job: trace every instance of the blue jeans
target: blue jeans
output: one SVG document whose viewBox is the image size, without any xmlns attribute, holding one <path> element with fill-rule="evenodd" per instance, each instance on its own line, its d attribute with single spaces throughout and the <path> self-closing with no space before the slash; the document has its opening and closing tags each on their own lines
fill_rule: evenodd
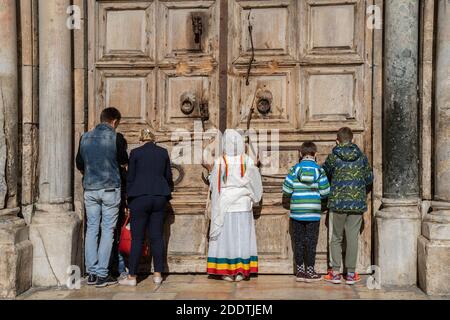
<svg viewBox="0 0 450 320">
<path fill-rule="evenodd" d="M 85 260 L 87 272 L 103 278 L 108 276 L 109 263 L 114 240 L 114 233 L 117 223 L 121 199 L 120 188 L 114 189 L 89 191 L 85 191 L 84 197 L 87 217 L 87 228 L 85 244 Z M 100 227 L 101 231 L 100 242 L 99 239 Z"/>
<path fill-rule="evenodd" d="M 119 251 L 118 256 L 118 270 L 119 274 L 122 274 L 126 272 L 126 268 L 125 261 L 123 256 Z"/>
</svg>

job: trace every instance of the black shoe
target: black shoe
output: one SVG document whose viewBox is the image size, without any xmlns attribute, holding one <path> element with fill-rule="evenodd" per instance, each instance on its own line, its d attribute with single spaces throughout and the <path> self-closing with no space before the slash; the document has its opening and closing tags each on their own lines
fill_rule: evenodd
<svg viewBox="0 0 450 320">
<path fill-rule="evenodd" d="M 96 285 L 97 281 L 97 276 L 93 274 L 89 274 L 87 282 L 87 285 L 93 286 L 91 285 Z"/>
<path fill-rule="evenodd" d="M 303 265 L 301 266 L 297 266 L 296 281 L 298 282 L 302 282 L 306 281 L 307 276 L 306 275 L 304 266 Z"/>
<path fill-rule="evenodd" d="M 310 267 L 308 267 L 306 272 L 305 275 L 305 282 L 309 283 L 319 281 L 323 280 L 322 279 L 322 277 L 315 272 L 314 268 Z"/>
<path fill-rule="evenodd" d="M 299 271 L 296 275 L 296 281 L 299 282 L 306 282 L 307 278 L 307 276 L 305 272 L 301 271 Z"/>
<path fill-rule="evenodd" d="M 108 286 L 117 284 L 118 283 L 116 279 L 110 276 L 108 276 L 104 278 L 100 277 L 99 276 L 96 283 L 96 287 L 99 288 L 103 288 Z"/>
</svg>

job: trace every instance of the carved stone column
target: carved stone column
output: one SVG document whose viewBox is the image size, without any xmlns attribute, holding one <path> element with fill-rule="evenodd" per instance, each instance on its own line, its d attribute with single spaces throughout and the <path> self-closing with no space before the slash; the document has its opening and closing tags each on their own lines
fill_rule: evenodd
<svg viewBox="0 0 450 320">
<path fill-rule="evenodd" d="M 0 209 L 10 208 L 14 208 L 18 207 L 17 200 L 18 159 L 18 67 L 17 34 L 15 1 L 3 0 L 0 3 L 0 23 L 0 97 Z"/>
<path fill-rule="evenodd" d="M 437 1 L 438 11 L 436 48 L 435 107 L 435 126 L 434 139 L 435 143 L 434 154 L 435 163 L 434 168 L 434 200 L 432 204 L 432 212 L 426 216 L 422 225 L 422 234 L 419 238 L 419 286 L 430 295 L 450 295 L 450 289 L 450 162 L 450 1 Z"/>
<path fill-rule="evenodd" d="M 385 35 L 384 72 L 383 151 L 383 202 L 381 210 L 376 213 L 376 232 L 375 263 L 381 268 L 382 276 L 381 280 L 383 285 L 402 286 L 416 285 L 417 279 L 417 238 L 420 232 L 419 191 L 419 145 L 418 122 L 418 59 L 419 37 L 419 0 L 397 0 L 385 2 L 385 22 L 384 31 Z"/>
<path fill-rule="evenodd" d="M 72 175 L 73 157 L 72 153 L 73 125 L 72 86 L 73 77 L 72 54 L 72 34 L 66 23 L 68 16 L 65 11 L 71 4 L 71 0 L 55 0 L 51 1 L 39 1 L 39 63 L 40 67 L 39 84 L 39 198 L 30 231 L 30 237 L 33 243 L 35 252 L 33 259 L 33 286 L 58 286 L 65 285 L 67 277 L 66 273 L 68 268 L 75 263 L 78 247 L 79 220 L 73 211 L 72 188 Z"/>
<path fill-rule="evenodd" d="M 19 161 L 18 156 L 18 69 L 17 31 L 16 0 L 0 0 L 0 136 L 0 298 L 12 298 L 30 288 L 31 282 L 32 246 L 28 238 L 28 228 L 23 220 L 17 217 L 19 213 L 17 195 L 18 165 Z"/>
</svg>

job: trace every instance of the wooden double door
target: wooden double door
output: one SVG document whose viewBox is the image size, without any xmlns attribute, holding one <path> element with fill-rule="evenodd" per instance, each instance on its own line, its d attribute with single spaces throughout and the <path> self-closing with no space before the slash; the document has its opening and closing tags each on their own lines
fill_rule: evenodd
<svg viewBox="0 0 450 320">
<path fill-rule="evenodd" d="M 130 149 L 139 145 L 139 131 L 148 127 L 171 153 L 174 162 L 180 165 L 174 174 L 178 179 L 170 216 L 167 223 L 168 266 L 169 272 L 206 272 L 207 236 L 208 221 L 204 214 L 208 188 L 202 179 L 203 168 L 193 154 L 180 147 L 180 141 L 169 141 L 175 136 L 183 138 L 181 144 L 190 141 L 193 150 L 197 142 L 194 132 L 216 128 L 246 128 L 249 109 L 254 108 L 251 126 L 259 134 L 269 132 L 268 144 L 275 139 L 279 144 L 260 153 L 261 160 L 274 156 L 276 166 L 268 164 L 262 167 L 265 193 L 261 210 L 255 215 L 261 273 L 293 273 L 293 257 L 288 212 L 282 207 L 281 179 L 298 160 L 298 148 L 303 141 L 312 140 L 318 144 L 320 163 L 324 160 L 335 144 L 336 131 L 343 126 L 350 126 L 355 132 L 355 140 L 370 157 L 372 149 L 371 121 L 372 117 L 372 31 L 366 25 L 366 10 L 372 1 L 354 0 L 289 0 L 133 1 L 89 1 L 88 15 L 89 33 L 89 123 L 91 127 L 97 123 L 102 108 L 116 106 L 124 116 L 120 129 L 129 141 Z M 371 261 L 371 211 L 365 214 L 365 226 L 360 239 L 359 270 L 364 271 Z M 320 271 L 326 271 L 328 250 L 328 231 L 325 215 L 322 221 L 316 262 Z M 198 125 L 203 111 L 208 110 L 209 116 L 204 128 Z M 248 73 L 252 55 L 254 60 Z"/>
</svg>

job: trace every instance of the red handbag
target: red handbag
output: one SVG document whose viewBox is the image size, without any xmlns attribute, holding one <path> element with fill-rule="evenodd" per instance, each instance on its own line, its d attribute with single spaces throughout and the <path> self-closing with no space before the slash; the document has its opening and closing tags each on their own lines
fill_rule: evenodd
<svg viewBox="0 0 450 320">
<path fill-rule="evenodd" d="M 121 230 L 119 245 L 119 252 L 124 255 L 129 256 L 131 251 L 131 242 L 132 240 L 130 226 L 130 215 L 128 214 L 122 227 Z M 148 244 L 146 240 L 143 245 L 142 256 L 146 257 L 150 255 L 150 249 Z"/>
</svg>

